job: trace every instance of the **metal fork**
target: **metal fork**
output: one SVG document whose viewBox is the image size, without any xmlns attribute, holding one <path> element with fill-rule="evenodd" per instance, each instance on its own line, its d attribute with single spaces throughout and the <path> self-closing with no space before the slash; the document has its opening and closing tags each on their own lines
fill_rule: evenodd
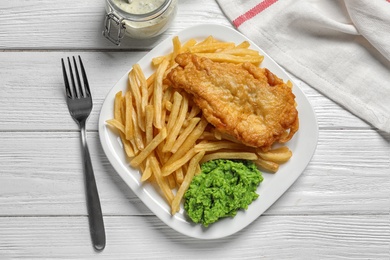
<svg viewBox="0 0 390 260">
<path fill-rule="evenodd" d="M 67 103 L 70 114 L 79 126 L 81 134 L 81 140 L 83 148 L 84 169 L 86 190 L 87 204 L 91 236 L 94 248 L 99 251 L 104 249 L 106 241 L 104 225 L 100 202 L 92 165 L 86 139 L 86 132 L 85 128 L 87 119 L 89 116 L 93 106 L 91 94 L 85 70 L 80 56 L 78 56 L 84 87 L 82 86 L 78 69 L 75 57 L 73 59 L 74 73 L 69 57 L 67 58 L 71 83 L 70 85 L 66 69 L 63 58 L 62 60 L 61 58 L 63 74 L 65 85 Z M 75 75 L 77 82 L 74 78 Z"/>
</svg>

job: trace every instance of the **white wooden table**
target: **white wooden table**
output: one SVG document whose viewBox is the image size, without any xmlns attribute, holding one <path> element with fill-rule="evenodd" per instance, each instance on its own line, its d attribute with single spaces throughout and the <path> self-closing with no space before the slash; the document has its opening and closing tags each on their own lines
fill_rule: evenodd
<svg viewBox="0 0 390 260">
<path fill-rule="evenodd" d="M 305 93 L 314 107 L 318 120 L 320 132 L 318 146 L 311 163 L 290 189 L 263 215 L 245 229 L 227 238 L 207 241 L 190 238 L 173 231 L 152 214 L 125 184 L 109 163 L 101 147 L 97 130 L 98 117 L 103 100 L 110 89 L 124 73 L 148 51 L 164 39 L 187 27 L 206 22 L 232 26 L 213 0 L 179 0 L 179 12 L 171 28 L 159 38 L 145 41 L 125 41 L 119 49 L 102 37 L 104 1 L 88 0 L 81 1 L 15 0 L 0 2 L 0 259 L 256 259 L 389 259 L 390 241 L 389 217 L 390 197 L 390 135 L 376 130 L 298 79 L 299 86 Z M 95 252 L 91 245 L 86 208 L 78 128 L 69 115 L 65 102 L 60 58 L 73 55 L 82 55 L 93 91 L 94 108 L 88 124 L 88 140 L 102 205 L 108 245 L 102 253 Z"/>
</svg>

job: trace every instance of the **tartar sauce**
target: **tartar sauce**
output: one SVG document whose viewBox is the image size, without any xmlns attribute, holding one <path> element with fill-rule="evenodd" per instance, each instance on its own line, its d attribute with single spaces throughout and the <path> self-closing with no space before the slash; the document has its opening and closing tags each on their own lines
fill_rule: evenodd
<svg viewBox="0 0 390 260">
<path fill-rule="evenodd" d="M 166 30 L 176 14 L 178 0 L 167 1 L 169 0 L 106 0 L 116 6 L 116 7 L 125 13 L 117 13 L 123 20 L 125 27 L 126 34 L 134 38 L 138 38 L 142 39 L 149 38 L 159 35 Z M 160 7 L 163 7 L 161 13 L 157 14 L 149 14 Z"/>
</svg>

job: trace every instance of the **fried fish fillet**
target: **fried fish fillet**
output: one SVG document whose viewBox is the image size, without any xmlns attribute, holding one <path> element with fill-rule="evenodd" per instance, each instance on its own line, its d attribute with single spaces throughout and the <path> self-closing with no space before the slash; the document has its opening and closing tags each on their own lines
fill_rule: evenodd
<svg viewBox="0 0 390 260">
<path fill-rule="evenodd" d="M 296 108 L 295 97 L 291 88 L 275 75 L 265 68 L 260 68 L 250 63 L 237 64 L 227 63 L 220 63 L 188 53 L 184 53 L 176 57 L 177 66 L 166 76 L 173 87 L 182 89 L 191 94 L 195 103 L 200 107 L 205 118 L 221 132 L 232 136 L 246 145 L 268 150 L 274 142 L 284 143 L 290 140 L 299 127 L 298 113 Z"/>
</svg>

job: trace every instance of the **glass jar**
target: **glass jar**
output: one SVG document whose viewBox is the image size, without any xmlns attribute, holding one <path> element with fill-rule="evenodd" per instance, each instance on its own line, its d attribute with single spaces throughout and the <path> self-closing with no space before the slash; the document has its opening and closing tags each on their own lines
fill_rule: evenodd
<svg viewBox="0 0 390 260">
<path fill-rule="evenodd" d="M 141 39 L 146 39 L 154 37 L 164 32 L 169 26 L 176 15 L 177 9 L 177 0 L 106 0 L 106 12 L 103 35 L 112 42 L 117 45 L 120 45 L 121 39 L 126 35 L 132 38 Z"/>
</svg>

